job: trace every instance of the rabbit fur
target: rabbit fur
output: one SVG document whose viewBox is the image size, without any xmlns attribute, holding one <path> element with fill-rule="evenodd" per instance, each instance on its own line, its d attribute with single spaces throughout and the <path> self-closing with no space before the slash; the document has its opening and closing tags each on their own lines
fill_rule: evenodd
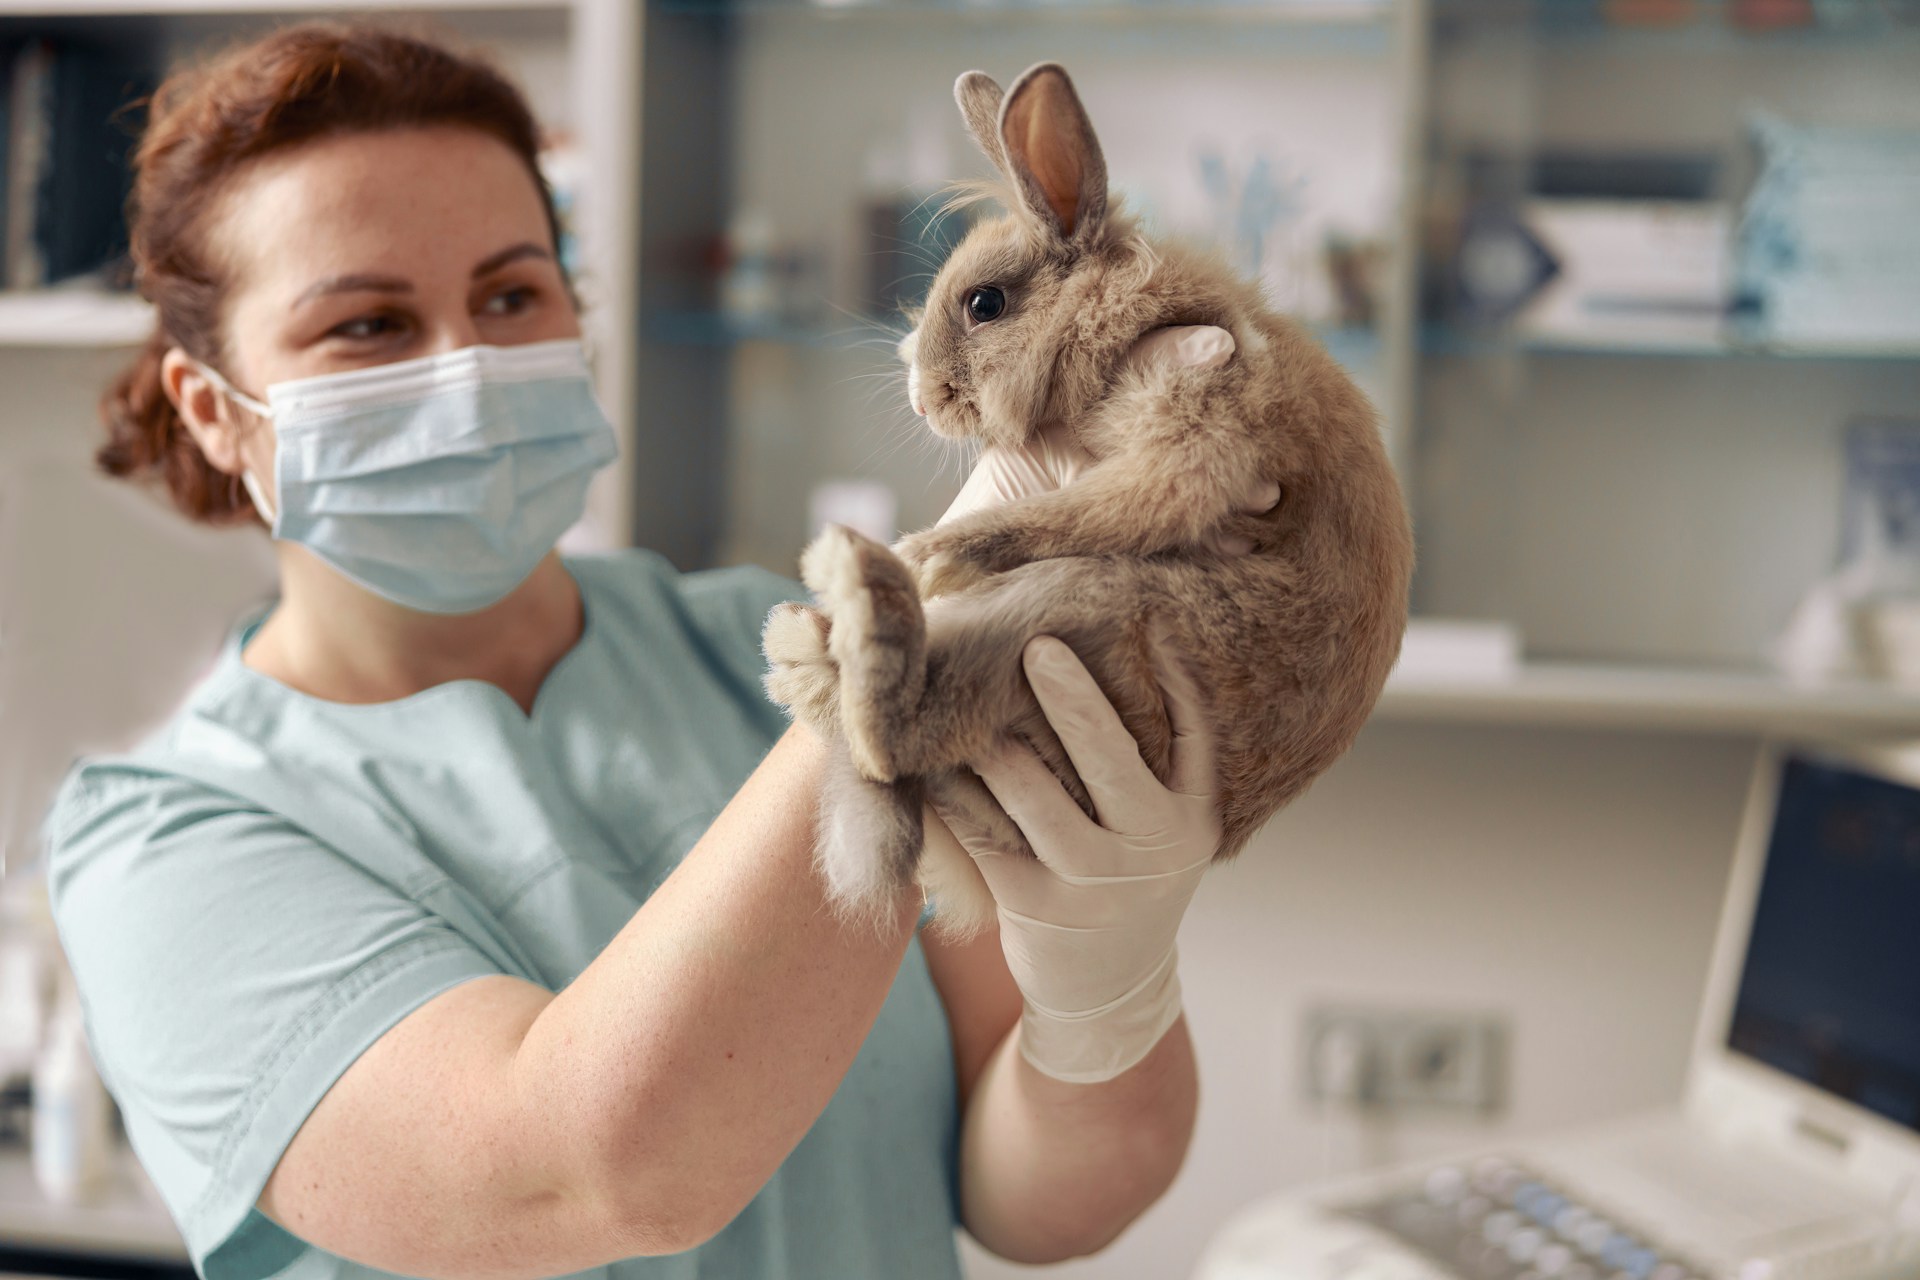
<svg viewBox="0 0 1920 1280">
<path fill-rule="evenodd" d="M 1031 855 L 1025 839 L 969 767 L 1009 735 L 1032 746 L 1090 817 L 1095 808 L 1023 676 L 1021 650 L 1037 634 L 1060 637 L 1095 676 L 1158 778 L 1169 778 L 1170 721 L 1148 657 L 1150 634 L 1165 635 L 1201 689 L 1212 733 L 1223 860 L 1348 749 L 1400 651 L 1414 553 L 1408 514 L 1369 402 L 1328 354 L 1213 253 L 1147 238 L 1109 196 L 1101 148 L 1065 70 L 1046 62 L 1027 70 L 1006 94 L 979 71 L 961 76 L 954 91 L 970 132 L 1005 178 L 1006 215 L 978 223 L 949 256 L 901 348 L 916 401 L 936 434 L 1011 447 L 1046 423 L 1064 424 L 1094 461 L 1070 484 L 909 535 L 891 549 L 842 527 L 827 527 L 804 552 L 800 569 L 819 606 L 783 605 L 769 616 L 763 638 L 772 698 L 836 743 L 818 819 L 818 859 L 833 898 L 849 914 L 874 914 L 912 879 L 934 900 L 936 929 L 962 937 L 994 920 L 994 900 L 968 857 L 923 856 L 923 803 L 932 800 L 1001 849 Z M 1231 332 L 1238 350 L 1219 368 L 1131 367 L 1125 356 L 1143 333 L 1173 324 L 1215 324 Z M 1258 517 L 1233 508 L 1253 479 L 1279 483 L 1280 504 Z M 1000 314 L 981 321 L 972 294 L 990 284 L 1005 298 Z M 1253 544 L 1249 555 L 1220 555 L 1202 539 L 1236 534 Z"/>
</svg>

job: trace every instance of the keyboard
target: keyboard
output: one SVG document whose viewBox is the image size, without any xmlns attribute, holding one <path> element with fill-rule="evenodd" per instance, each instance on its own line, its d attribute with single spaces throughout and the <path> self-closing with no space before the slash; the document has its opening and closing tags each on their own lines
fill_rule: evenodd
<svg viewBox="0 0 1920 1280">
<path fill-rule="evenodd" d="M 1637 1232 L 1632 1225 L 1610 1219 L 1575 1193 L 1515 1161 L 1491 1156 L 1466 1165 L 1443 1165 L 1428 1172 L 1424 1179 L 1362 1201 L 1331 1206 L 1337 1212 L 1365 1223 L 1463 1280 L 1707 1280 L 1709 1273 Z"/>
</svg>

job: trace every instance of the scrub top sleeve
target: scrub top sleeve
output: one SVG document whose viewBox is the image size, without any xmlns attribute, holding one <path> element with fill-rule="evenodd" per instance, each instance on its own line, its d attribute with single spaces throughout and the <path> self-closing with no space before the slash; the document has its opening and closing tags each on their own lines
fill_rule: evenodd
<svg viewBox="0 0 1920 1280">
<path fill-rule="evenodd" d="M 83 766 L 68 777 L 45 824 L 50 895 L 56 932 L 76 979 L 92 1056 L 124 1119 L 131 1144 L 183 1234 L 195 1266 L 209 1280 L 251 1280 L 280 1270 L 310 1247 L 256 1211 L 254 1203 L 288 1143 L 331 1084 L 379 1035 L 428 999 L 462 981 L 502 971 L 440 918 L 284 820 L 187 779 L 141 770 Z"/>
<path fill-rule="evenodd" d="M 805 585 L 752 564 L 684 574 L 680 581 L 681 598 L 709 636 L 717 656 L 739 687 L 751 690 L 772 735 L 776 738 L 789 722 L 786 711 L 766 695 L 763 682 L 768 666 L 760 643 L 767 615 L 776 605 L 789 601 L 812 602 Z"/>
</svg>

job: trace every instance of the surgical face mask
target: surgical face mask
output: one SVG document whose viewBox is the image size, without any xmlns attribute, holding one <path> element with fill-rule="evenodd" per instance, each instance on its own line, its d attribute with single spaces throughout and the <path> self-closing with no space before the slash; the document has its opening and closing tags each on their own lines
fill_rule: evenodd
<svg viewBox="0 0 1920 1280">
<path fill-rule="evenodd" d="M 432 614 L 468 613 L 495 603 L 523 582 L 563 533 L 582 516 L 590 476 L 617 456 L 615 433 L 595 398 L 580 340 L 566 339 L 511 346 L 473 346 L 433 356 L 271 384 L 264 404 L 232 387 L 216 370 L 199 366 L 228 396 L 274 423 L 276 510 L 249 469 L 242 479 L 276 538 L 301 543 L 351 580 L 398 604 Z"/>
</svg>

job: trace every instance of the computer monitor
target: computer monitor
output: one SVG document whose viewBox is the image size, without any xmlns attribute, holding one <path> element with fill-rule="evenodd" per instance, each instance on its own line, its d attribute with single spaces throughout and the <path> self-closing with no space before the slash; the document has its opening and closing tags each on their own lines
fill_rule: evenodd
<svg viewBox="0 0 1920 1280">
<path fill-rule="evenodd" d="M 1920 789 L 1829 757 L 1787 753 L 1780 764 L 1771 836 L 1728 1032 L 1729 1048 L 1832 1095 L 1920 1132 Z"/>
<path fill-rule="evenodd" d="M 1920 744 L 1901 748 L 1777 741 L 1762 748 L 1749 794 L 1690 1071 L 1688 1105 L 1705 1122 L 1768 1142 L 1894 1196 L 1920 1192 Z"/>
</svg>

